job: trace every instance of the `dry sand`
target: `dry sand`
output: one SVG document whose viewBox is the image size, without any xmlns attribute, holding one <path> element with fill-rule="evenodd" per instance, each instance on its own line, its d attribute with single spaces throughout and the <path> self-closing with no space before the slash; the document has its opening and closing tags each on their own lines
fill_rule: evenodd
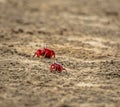
<svg viewBox="0 0 120 107">
<path fill-rule="evenodd" d="M 0 107 L 120 107 L 120 0 L 0 0 Z M 63 64 L 68 71 L 68 73 L 50 73 L 49 68 L 50 64 L 55 60 L 49 59 L 31 58 L 36 49 L 43 48 L 44 43 L 47 43 L 48 47 L 55 50 L 57 55 L 57 61 Z"/>
</svg>

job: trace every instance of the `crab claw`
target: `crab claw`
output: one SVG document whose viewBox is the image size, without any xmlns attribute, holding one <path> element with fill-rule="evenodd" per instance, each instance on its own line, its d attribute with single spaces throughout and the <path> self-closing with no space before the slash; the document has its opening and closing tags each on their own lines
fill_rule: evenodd
<svg viewBox="0 0 120 107">
<path fill-rule="evenodd" d="M 34 54 L 33 57 L 38 56 L 36 57 L 40 57 L 42 54 L 42 50 L 38 49 Z"/>
</svg>

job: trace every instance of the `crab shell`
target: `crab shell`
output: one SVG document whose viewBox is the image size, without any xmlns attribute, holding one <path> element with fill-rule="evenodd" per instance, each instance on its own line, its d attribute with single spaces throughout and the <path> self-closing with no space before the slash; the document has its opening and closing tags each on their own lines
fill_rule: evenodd
<svg viewBox="0 0 120 107">
<path fill-rule="evenodd" d="M 44 56 L 46 58 L 50 58 L 54 57 L 55 59 L 55 52 L 52 50 L 45 48 L 42 50 L 38 49 L 33 56 L 33 57 L 38 56 L 36 57 Z"/>
<path fill-rule="evenodd" d="M 52 50 L 45 48 L 42 50 L 42 55 L 46 58 L 50 58 L 54 57 L 55 59 L 55 52 Z"/>
<path fill-rule="evenodd" d="M 53 64 L 51 64 L 50 67 L 50 72 L 57 71 L 58 72 L 62 72 L 63 70 L 67 71 L 66 70 L 61 64 L 55 63 Z"/>
</svg>

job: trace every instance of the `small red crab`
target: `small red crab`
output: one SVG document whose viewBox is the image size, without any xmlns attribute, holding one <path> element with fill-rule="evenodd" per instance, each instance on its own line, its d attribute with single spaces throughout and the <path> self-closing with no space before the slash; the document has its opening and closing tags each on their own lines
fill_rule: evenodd
<svg viewBox="0 0 120 107">
<path fill-rule="evenodd" d="M 60 73 L 63 71 L 67 71 L 66 72 L 68 71 L 60 64 L 56 62 L 54 62 L 54 63 L 50 65 L 50 72 L 56 71 Z"/>
<path fill-rule="evenodd" d="M 38 56 L 36 57 L 44 56 L 46 58 L 53 58 L 51 57 L 55 58 L 55 52 L 52 50 L 45 47 L 43 50 L 39 49 L 37 50 L 33 56 L 33 57 Z"/>
</svg>

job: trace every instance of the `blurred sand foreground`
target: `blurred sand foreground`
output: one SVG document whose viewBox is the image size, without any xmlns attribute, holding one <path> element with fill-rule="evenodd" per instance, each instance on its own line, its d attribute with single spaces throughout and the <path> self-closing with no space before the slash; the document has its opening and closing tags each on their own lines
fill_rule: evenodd
<svg viewBox="0 0 120 107">
<path fill-rule="evenodd" d="M 120 105 L 120 0 L 0 0 L 0 107 L 119 107 Z M 55 50 L 57 55 L 57 61 L 63 64 L 68 71 L 68 73 L 50 73 L 49 68 L 50 64 L 55 60 L 32 58 L 31 57 L 37 48 L 43 48 L 44 43 L 47 43 L 48 47 Z"/>
</svg>

